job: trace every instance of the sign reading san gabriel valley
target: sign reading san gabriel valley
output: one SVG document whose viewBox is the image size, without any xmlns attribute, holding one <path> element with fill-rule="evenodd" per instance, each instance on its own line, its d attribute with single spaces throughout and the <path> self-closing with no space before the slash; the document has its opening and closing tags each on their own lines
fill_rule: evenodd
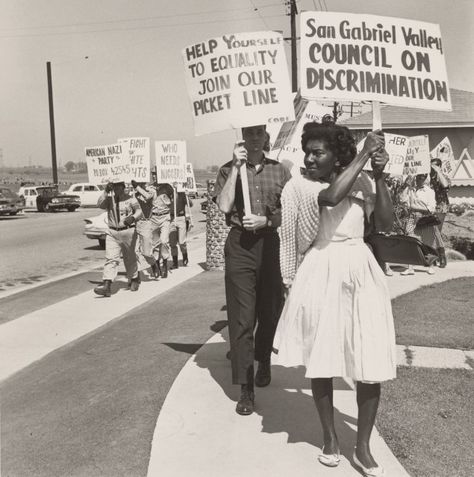
<svg viewBox="0 0 474 477">
<path fill-rule="evenodd" d="M 302 96 L 315 99 L 324 98 L 357 101 L 379 101 L 394 105 L 435 110 L 451 111 L 451 102 L 443 46 L 439 25 L 411 20 L 371 15 L 330 12 L 304 12 L 300 14 L 301 22 L 301 54 L 300 69 L 301 91 Z"/>
<path fill-rule="evenodd" d="M 228 34 L 186 47 L 182 52 L 187 88 L 191 103 L 196 135 L 260 124 L 266 124 L 270 118 L 284 122 L 294 119 L 292 96 L 282 34 L 270 31 Z"/>
</svg>

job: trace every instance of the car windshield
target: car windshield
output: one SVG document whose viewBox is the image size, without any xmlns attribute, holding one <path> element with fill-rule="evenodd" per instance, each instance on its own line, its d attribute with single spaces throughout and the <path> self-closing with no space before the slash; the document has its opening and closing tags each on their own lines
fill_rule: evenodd
<svg viewBox="0 0 474 477">
<path fill-rule="evenodd" d="M 5 198 L 15 198 L 15 195 L 10 189 L 2 188 L 0 190 L 0 197 Z"/>
<path fill-rule="evenodd" d="M 58 195 L 58 189 L 54 187 L 50 187 L 46 188 L 39 188 L 38 191 L 39 194 L 45 197 L 51 197 L 57 195 Z"/>
</svg>

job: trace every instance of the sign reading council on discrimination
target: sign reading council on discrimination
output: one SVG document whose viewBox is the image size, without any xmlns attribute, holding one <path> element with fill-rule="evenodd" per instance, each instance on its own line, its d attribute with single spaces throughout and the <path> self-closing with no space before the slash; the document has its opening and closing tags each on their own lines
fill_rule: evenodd
<svg viewBox="0 0 474 477">
<path fill-rule="evenodd" d="M 167 183 L 172 185 L 175 181 L 180 185 L 179 190 L 182 190 L 182 186 L 186 181 L 186 165 L 187 161 L 186 152 L 186 141 L 155 141 L 156 166 L 157 178 L 157 183 Z"/>
<path fill-rule="evenodd" d="M 86 147 L 85 152 L 88 174 L 88 179 L 91 184 L 100 184 L 112 181 L 117 182 L 121 181 L 125 182 L 129 182 L 133 179 L 130 158 L 128 155 L 122 153 L 122 144 L 107 145 L 92 147 Z"/>
<path fill-rule="evenodd" d="M 312 98 L 326 98 L 355 101 L 368 100 L 384 102 L 393 105 L 435 110 L 451 111 L 451 103 L 443 46 L 439 25 L 411 20 L 370 15 L 329 12 L 302 12 L 301 16 L 301 68 L 300 72 L 302 96 Z"/>
<path fill-rule="evenodd" d="M 124 156 L 128 154 L 131 165 L 132 179 L 138 182 L 150 182 L 150 139 L 146 137 L 134 137 L 132 138 L 128 138 L 118 139 L 118 143 L 122 144 Z"/>
<path fill-rule="evenodd" d="M 185 75 L 188 92 L 191 101 L 196 135 L 200 135 L 228 129 L 261 124 L 265 124 L 271 119 L 283 122 L 294 119 L 292 96 L 282 34 L 270 31 L 261 31 L 223 35 L 185 48 L 182 53 L 185 67 Z"/>
</svg>

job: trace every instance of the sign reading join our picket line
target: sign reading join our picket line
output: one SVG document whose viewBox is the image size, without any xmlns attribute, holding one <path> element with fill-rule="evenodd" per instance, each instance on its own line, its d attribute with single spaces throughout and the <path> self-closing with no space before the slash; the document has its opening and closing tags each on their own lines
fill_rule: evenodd
<svg viewBox="0 0 474 477">
<path fill-rule="evenodd" d="M 91 184 L 100 184 L 112 181 L 117 182 L 121 181 L 126 182 L 130 182 L 133 178 L 131 165 L 129 156 L 122 153 L 123 151 L 122 144 L 107 145 L 85 148 L 85 153 L 88 172 L 88 179 Z"/>
<path fill-rule="evenodd" d="M 126 138 L 118 139 L 118 143 L 123 145 L 123 155 L 128 155 L 131 163 L 132 179 L 138 182 L 150 182 L 150 139 L 145 137 L 134 137 L 132 138 Z"/>
<path fill-rule="evenodd" d="M 451 102 L 442 40 L 439 25 L 411 20 L 381 16 L 332 12 L 301 12 L 301 54 L 300 65 L 301 93 L 304 97 L 337 99 L 355 101 L 369 100 L 383 102 L 393 105 L 445 111 L 451 111 Z"/>
<path fill-rule="evenodd" d="M 413 176 L 419 174 L 430 174 L 430 161 L 429 140 L 428 135 L 417 136 L 409 137 L 406 157 L 403 172 L 403 176 Z"/>
<path fill-rule="evenodd" d="M 450 178 L 452 178 L 455 170 L 456 166 L 453 149 L 448 137 L 445 137 L 434 149 L 430 151 L 431 158 L 439 158 L 442 163 L 442 172 Z"/>
<path fill-rule="evenodd" d="M 185 76 L 188 92 L 191 102 L 196 136 L 223 130 L 267 123 L 270 118 L 283 122 L 294 119 L 291 89 L 282 34 L 270 31 L 258 31 L 223 35 L 206 41 L 188 46 L 182 52 L 185 69 Z"/>
<path fill-rule="evenodd" d="M 402 175 L 406 159 L 409 142 L 410 138 L 400 135 L 388 133 L 384 133 L 385 141 L 385 149 L 389 155 L 389 160 L 383 172 L 393 175 Z M 364 137 L 357 145 L 357 150 L 359 153 L 362 149 L 365 141 Z M 364 165 L 364 170 L 372 170 L 371 162 L 370 160 Z"/>
<path fill-rule="evenodd" d="M 183 183 L 186 183 L 186 165 L 187 161 L 186 152 L 186 142 L 177 140 L 178 141 L 155 141 L 156 166 L 157 178 L 157 183 L 167 183 L 169 184 L 178 183 L 180 190 L 182 190 Z"/>
</svg>

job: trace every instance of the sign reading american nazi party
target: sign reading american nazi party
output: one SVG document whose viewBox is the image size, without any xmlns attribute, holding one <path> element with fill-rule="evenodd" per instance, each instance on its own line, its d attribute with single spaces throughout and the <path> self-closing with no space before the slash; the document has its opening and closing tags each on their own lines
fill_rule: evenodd
<svg viewBox="0 0 474 477">
<path fill-rule="evenodd" d="M 280 33 L 269 31 L 261 31 L 227 34 L 188 46 L 182 52 L 184 63 L 187 88 L 191 103 L 196 136 L 228 129 L 267 123 L 270 118 L 274 120 L 281 118 L 282 122 L 294 119 L 292 96 L 283 38 Z"/>
<path fill-rule="evenodd" d="M 117 182 L 121 181 L 128 182 L 133 178 L 131 165 L 129 156 L 124 154 L 122 144 L 117 144 L 105 145 L 85 148 L 85 153 L 88 172 L 88 179 L 90 183 L 97 184 L 106 183 L 112 181 Z"/>
<path fill-rule="evenodd" d="M 435 110 L 451 111 L 451 103 L 443 45 L 439 25 L 411 20 L 381 16 L 332 12 L 302 12 L 300 16 L 301 53 L 300 65 L 301 93 L 304 97 L 359 101 L 370 100 L 384 102 L 393 105 Z"/>
<path fill-rule="evenodd" d="M 413 136 L 408 138 L 408 144 L 406 157 L 402 175 L 409 176 L 413 176 L 419 174 L 430 174 L 430 159 L 429 140 L 428 135 L 421 135 L 419 136 Z"/>
<path fill-rule="evenodd" d="M 132 179 L 138 182 L 150 182 L 150 139 L 146 137 L 134 137 L 132 138 L 128 138 L 118 139 L 118 143 L 122 145 L 124 155 L 128 155 L 130 160 L 131 165 Z"/>
<path fill-rule="evenodd" d="M 177 182 L 182 189 L 182 184 L 186 182 L 186 165 L 187 161 L 186 148 L 186 142 L 177 140 L 175 141 L 155 141 L 156 166 L 157 178 L 157 183 L 165 183 L 172 184 Z"/>
</svg>

